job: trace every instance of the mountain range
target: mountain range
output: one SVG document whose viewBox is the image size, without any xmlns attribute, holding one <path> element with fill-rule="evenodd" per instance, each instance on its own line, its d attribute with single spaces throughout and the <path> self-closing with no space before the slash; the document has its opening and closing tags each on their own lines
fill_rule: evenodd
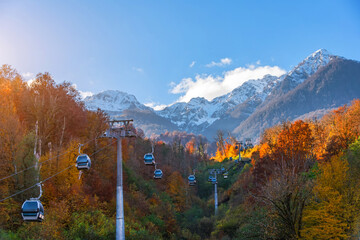
<svg viewBox="0 0 360 240">
<path fill-rule="evenodd" d="M 320 117 L 331 109 L 349 103 L 355 98 L 360 98 L 360 62 L 333 55 L 324 49 L 320 49 L 307 57 L 289 72 L 279 77 L 267 75 L 260 79 L 249 80 L 228 93 L 209 101 L 204 98 L 194 98 L 187 102 L 178 102 L 159 111 L 154 110 L 138 102 L 135 96 L 124 92 L 112 90 L 104 91 L 84 99 L 85 105 L 89 110 L 95 110 L 99 108 L 109 114 L 111 118 L 133 118 L 136 126 L 142 129 L 147 136 L 156 135 L 169 131 L 185 131 L 189 133 L 200 134 L 212 140 L 218 130 L 229 132 L 239 139 L 250 138 L 257 139 L 263 129 L 285 121 L 298 119 Z"/>
</svg>

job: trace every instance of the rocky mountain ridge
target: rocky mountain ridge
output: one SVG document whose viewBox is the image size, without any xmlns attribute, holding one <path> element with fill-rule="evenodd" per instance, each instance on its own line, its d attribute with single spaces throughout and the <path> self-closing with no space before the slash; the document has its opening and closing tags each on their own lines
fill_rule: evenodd
<svg viewBox="0 0 360 240">
<path fill-rule="evenodd" d="M 301 86 L 320 71 L 328 66 L 331 62 L 351 61 L 344 58 L 330 54 L 326 49 L 320 49 L 311 54 L 290 71 L 282 76 L 278 77 L 269 75 L 264 76 L 262 79 L 253 79 L 247 81 L 230 92 L 226 94 L 209 101 L 204 98 L 194 98 L 187 102 L 179 102 L 167 107 L 160 111 L 156 111 L 138 102 L 135 96 L 119 91 L 110 90 L 102 92 L 86 98 L 84 101 L 87 108 L 93 110 L 99 108 L 105 111 L 112 117 L 132 117 L 138 121 L 140 127 L 144 129 L 146 135 L 156 134 L 160 134 L 166 131 L 185 131 L 190 133 L 201 134 L 211 139 L 215 136 L 217 130 L 219 129 L 231 132 L 238 136 L 246 135 L 246 137 L 258 137 L 261 129 L 278 123 L 283 120 L 291 120 L 301 115 L 308 116 L 306 111 L 301 111 L 296 115 L 289 115 L 287 111 L 277 110 L 281 112 L 282 117 L 273 119 L 260 118 L 252 117 L 263 113 L 264 109 L 276 109 L 273 107 L 279 104 L 279 99 L 286 99 L 290 92 L 296 91 Z M 341 103 L 339 101 L 334 105 L 322 104 L 317 104 L 316 108 L 310 108 L 311 112 L 321 109 L 323 113 L 325 108 L 332 108 Z M 244 124 L 250 121 L 261 121 L 255 124 L 259 129 L 256 131 L 249 130 L 253 128 L 251 124 Z M 335 69 L 331 74 L 335 74 L 340 69 Z M 344 98 L 343 102 L 347 103 Z"/>
</svg>

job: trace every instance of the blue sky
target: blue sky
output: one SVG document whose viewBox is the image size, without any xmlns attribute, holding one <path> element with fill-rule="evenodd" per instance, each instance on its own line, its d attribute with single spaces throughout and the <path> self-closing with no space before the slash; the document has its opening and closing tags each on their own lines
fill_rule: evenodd
<svg viewBox="0 0 360 240">
<path fill-rule="evenodd" d="M 352 59 L 360 60 L 360 0 L 325 1 L 221 1 L 209 0 L 149 1 L 92 1 L 88 0 L 78 1 L 28 1 L 0 0 L 0 64 L 10 64 L 29 79 L 39 72 L 50 72 L 57 82 L 69 81 L 77 85 L 78 90 L 96 93 L 103 90 L 115 89 L 134 94 L 141 103 L 168 104 L 181 100 L 186 101 L 197 95 L 211 99 L 230 90 L 248 78 L 267 73 L 278 74 L 288 70 L 317 49 L 324 48 L 337 55 Z M 208 81 L 221 83 L 227 81 L 220 91 L 205 92 Z M 241 75 L 230 75 L 239 71 Z"/>
</svg>

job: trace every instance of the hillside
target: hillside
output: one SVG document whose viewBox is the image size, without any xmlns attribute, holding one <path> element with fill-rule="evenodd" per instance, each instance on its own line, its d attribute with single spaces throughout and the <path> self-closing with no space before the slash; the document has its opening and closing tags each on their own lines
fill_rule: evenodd
<svg viewBox="0 0 360 240">
<path fill-rule="evenodd" d="M 359 207 L 360 145 L 360 99 L 327 113 L 317 121 L 301 121 L 289 122 L 266 129 L 258 145 L 240 152 L 235 139 L 225 135 L 218 135 L 215 156 L 208 156 L 206 152 L 207 142 L 203 138 L 182 132 L 168 132 L 161 135 L 163 141 L 151 141 L 133 126 L 128 127 L 137 137 L 122 139 L 125 235 L 127 239 L 277 239 L 358 238 Z M 57 84 L 48 73 L 37 75 L 37 79 L 28 87 L 19 74 L 8 66 L 0 68 L 0 167 L 0 239 L 113 239 L 115 235 L 117 154 L 116 141 L 100 137 L 108 127 L 106 114 L 101 111 L 87 111 L 79 99 L 79 94 L 70 83 Z M 327 96 L 323 86 L 339 87 L 337 79 L 341 76 L 349 78 L 350 70 L 359 64 L 348 60 L 337 59 L 287 94 L 306 93 L 308 88 L 317 90 L 319 97 L 314 96 L 313 101 Z M 39 196 L 39 182 L 43 192 L 39 200 L 44 206 L 44 218 L 42 222 L 25 222 L 20 212 L 25 200 Z M 91 168 L 80 173 L 74 165 L 80 152 L 91 157 Z M 156 165 L 145 165 L 143 156 L 153 149 Z M 154 179 L 155 169 L 161 169 L 163 174 L 160 179 Z M 188 178 L 190 174 L 195 174 L 197 184 L 191 185 Z M 337 68 L 348 70 L 340 75 Z M 79 142 L 84 145 L 79 151 Z M 335 95 L 341 101 L 341 95 Z"/>
<path fill-rule="evenodd" d="M 1 135 L 0 148 L 0 209 L 2 213 L 0 217 L 0 239 L 113 239 L 115 235 L 117 154 L 116 141 L 101 137 L 108 127 L 106 114 L 101 111 L 87 111 L 79 99 L 79 94 L 70 83 L 56 84 L 49 73 L 38 74 L 36 79 L 29 87 L 14 69 L 6 65 L 0 68 L 0 131 Z M 236 179 L 240 167 L 231 162 L 223 164 L 211 161 L 205 152 L 206 142 L 194 135 L 185 136 L 179 141 L 172 139 L 171 145 L 160 142 L 152 142 L 144 137 L 143 133 L 130 126 L 131 130 L 136 133 L 136 138 L 122 139 L 125 227 L 127 239 L 202 239 L 209 238 L 214 227 L 213 185 L 207 182 L 209 170 L 223 166 L 229 168 L 228 180 L 219 177 L 219 191 L 226 191 Z M 44 209 L 44 218 L 42 222 L 25 222 L 21 214 L 22 205 L 26 200 L 39 196 L 39 182 L 43 193 L 39 197 Z M 144 155 L 151 151 L 153 145 L 157 168 L 162 170 L 164 176 L 160 179 L 154 179 L 155 166 L 144 165 Z M 81 172 L 75 167 L 76 159 L 80 152 L 91 157 L 91 168 Z M 198 184 L 194 186 L 188 186 L 187 177 L 195 171 Z M 162 137 L 177 137 L 170 134 Z M 83 144 L 79 151 L 79 143 Z"/>
</svg>

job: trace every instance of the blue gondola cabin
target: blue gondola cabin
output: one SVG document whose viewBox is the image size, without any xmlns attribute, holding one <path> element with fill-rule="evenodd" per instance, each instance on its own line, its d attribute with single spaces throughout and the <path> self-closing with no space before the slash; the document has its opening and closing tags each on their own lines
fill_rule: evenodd
<svg viewBox="0 0 360 240">
<path fill-rule="evenodd" d="M 21 214 L 23 218 L 24 221 L 36 221 L 41 222 L 44 218 L 44 210 L 43 206 L 40 201 L 41 200 L 27 200 L 23 203 L 22 208 Z"/>
<path fill-rule="evenodd" d="M 76 166 L 78 170 L 81 170 L 86 169 L 86 170 L 90 169 L 91 165 L 91 160 L 87 154 L 82 154 L 78 156 L 76 160 Z"/>
<path fill-rule="evenodd" d="M 162 170 L 158 169 L 157 168 L 154 172 L 154 179 L 161 179 L 163 175 Z"/>
<path fill-rule="evenodd" d="M 155 159 L 153 154 L 152 153 L 148 153 L 144 155 L 144 163 L 147 165 L 154 165 L 155 163 Z"/>
<path fill-rule="evenodd" d="M 190 186 L 192 186 L 196 184 L 196 179 L 194 175 L 190 175 L 188 178 L 188 182 Z"/>
</svg>

